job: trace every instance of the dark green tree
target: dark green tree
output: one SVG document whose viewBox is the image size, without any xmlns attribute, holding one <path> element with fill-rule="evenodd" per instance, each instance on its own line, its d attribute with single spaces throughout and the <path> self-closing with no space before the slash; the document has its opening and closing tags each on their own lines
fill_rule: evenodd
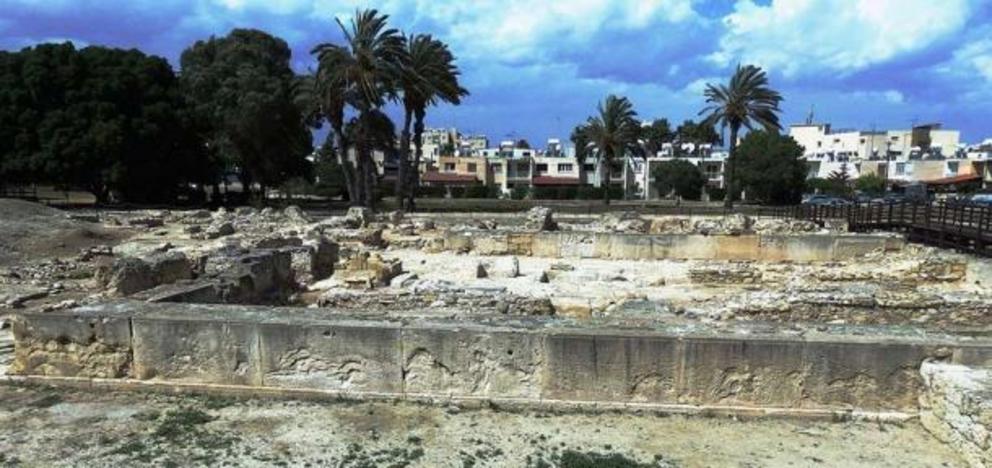
<svg viewBox="0 0 992 468">
<path fill-rule="evenodd" d="M 587 176 L 585 169 L 584 169 L 586 160 L 590 157 L 592 152 L 585 125 L 581 123 L 573 129 L 570 135 L 570 140 L 573 144 L 575 151 L 575 155 L 576 161 L 579 166 L 580 183 L 585 185 Z"/>
<path fill-rule="evenodd" d="M 882 177 L 876 174 L 865 174 L 855 179 L 854 182 L 855 189 L 863 193 L 873 195 L 879 195 L 885 192 L 886 180 Z"/>
<path fill-rule="evenodd" d="M 779 93 L 769 87 L 767 75 L 761 68 L 752 65 L 738 66 L 728 85 L 708 84 L 704 93 L 707 105 L 699 114 L 706 115 L 705 125 L 719 125 L 730 128 L 729 155 L 726 169 L 728 182 L 725 206 L 729 208 L 733 206 L 733 199 L 736 195 L 735 186 L 735 156 L 739 132 L 743 128 L 751 130 L 757 125 L 769 132 L 781 130 L 778 115 L 781 111 L 779 105 L 783 99 Z"/>
<path fill-rule="evenodd" d="M 640 138 L 645 149 L 646 154 L 650 156 L 656 155 L 663 147 L 664 143 L 672 143 L 675 138 L 675 134 L 672 130 L 668 120 L 663 118 L 654 120 L 648 125 L 641 126 L 641 133 Z"/>
<path fill-rule="evenodd" d="M 210 177 L 204 144 L 199 138 L 178 88 L 176 77 L 168 63 L 160 57 L 147 56 L 139 51 L 94 47 L 78 50 L 70 43 L 41 45 L 0 56 L 0 119 L 4 143 L 0 143 L 0 167 L 4 180 L 53 183 L 60 187 L 82 188 L 93 193 L 100 203 L 116 199 L 138 202 L 171 202 L 191 182 L 202 182 Z"/>
<path fill-rule="evenodd" d="M 662 197 L 672 193 L 681 198 L 691 200 L 699 200 L 702 194 L 702 190 L 706 182 L 704 175 L 697 166 L 685 160 L 677 159 L 659 163 L 652 172 L 658 192 Z"/>
<path fill-rule="evenodd" d="M 792 137 L 779 135 L 777 132 L 753 131 L 746 136 L 737 149 L 738 165 L 734 183 L 745 191 L 748 199 L 770 204 L 793 204 L 799 202 L 806 187 L 807 164 L 803 158 L 803 149 Z"/>
<path fill-rule="evenodd" d="M 257 183 L 264 198 L 265 189 L 306 173 L 306 155 L 312 152 L 312 138 L 306 126 L 304 112 L 296 98 L 300 82 L 290 67 L 291 52 L 285 41 L 258 30 L 236 28 L 226 36 L 199 41 L 184 51 L 181 58 L 183 88 L 212 150 L 220 157 L 226 169 L 237 171 L 248 194 Z"/>
<path fill-rule="evenodd" d="M 686 120 L 675 130 L 674 140 L 677 144 L 674 152 L 678 156 L 685 156 L 685 151 L 681 149 L 681 144 L 692 144 L 697 147 L 703 144 L 719 144 L 721 141 L 721 136 L 715 129 L 713 125 L 706 122 L 697 123 L 692 120 Z"/>
</svg>

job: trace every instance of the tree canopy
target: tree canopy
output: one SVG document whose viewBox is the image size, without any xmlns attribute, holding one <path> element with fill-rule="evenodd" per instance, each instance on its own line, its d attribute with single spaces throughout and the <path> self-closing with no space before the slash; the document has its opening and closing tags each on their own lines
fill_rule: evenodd
<svg viewBox="0 0 992 468">
<path fill-rule="evenodd" d="M 647 125 L 642 125 L 640 138 L 645 148 L 645 153 L 649 156 L 656 155 L 662 148 L 665 143 L 672 143 L 675 136 L 667 119 L 662 118 L 654 120 Z"/>
<path fill-rule="evenodd" d="M 305 124 L 303 111 L 295 97 L 298 79 L 290 67 L 290 50 L 285 41 L 258 30 L 234 29 L 229 35 L 196 42 L 181 55 L 182 83 L 200 125 L 204 129 L 208 144 L 226 168 L 238 172 L 247 189 L 255 182 L 263 187 L 275 185 L 306 172 L 305 156 L 312 152 L 312 138 Z"/>
<path fill-rule="evenodd" d="M 85 188 L 104 203 L 113 197 L 142 202 L 173 201 L 183 183 L 201 182 L 210 176 L 203 166 L 203 144 L 194 131 L 173 71 L 165 59 L 146 55 L 140 51 L 97 47 L 77 49 L 70 43 L 40 45 L 12 53 L 0 52 L 0 179 L 22 182 L 48 182 L 64 187 Z"/>
<path fill-rule="evenodd" d="M 719 125 L 730 128 L 729 154 L 730 158 L 725 172 L 729 173 L 725 206 L 730 207 L 737 192 L 734 186 L 736 182 L 734 158 L 739 133 L 742 128 L 750 130 L 760 127 L 767 132 L 776 132 L 781 129 L 778 116 L 781 111 L 779 105 L 783 99 L 779 93 L 770 87 L 766 72 L 754 65 L 738 66 L 728 84 L 708 84 L 704 93 L 707 105 L 699 114 L 706 116 L 704 123 L 708 125 Z"/>
<path fill-rule="evenodd" d="M 696 165 L 682 159 L 676 159 L 659 163 L 652 172 L 658 192 L 663 197 L 673 192 L 679 197 L 689 200 L 699 200 L 702 194 L 702 190 L 706 182 L 705 177 Z"/>
<path fill-rule="evenodd" d="M 799 202 L 806 186 L 807 166 L 803 157 L 803 149 L 793 138 L 773 132 L 753 131 L 744 138 L 733 157 L 732 163 L 737 165 L 736 182 L 745 192 L 748 199 L 773 204 L 790 204 Z"/>
</svg>

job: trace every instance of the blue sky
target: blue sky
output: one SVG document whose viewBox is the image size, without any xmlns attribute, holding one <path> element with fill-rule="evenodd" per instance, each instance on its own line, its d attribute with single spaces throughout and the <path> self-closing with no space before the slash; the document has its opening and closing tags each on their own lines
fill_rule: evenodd
<svg viewBox="0 0 992 468">
<path fill-rule="evenodd" d="M 429 126 L 456 126 L 463 131 L 487 134 L 491 141 L 523 137 L 540 146 L 549 136 L 567 138 L 571 128 L 593 112 L 597 102 L 610 93 L 627 95 L 643 118 L 667 117 L 675 122 L 694 117 L 703 104 L 702 89 L 706 82 L 725 81 L 738 61 L 768 68 L 773 85 L 785 95 L 784 122 L 801 122 L 813 106 L 818 120 L 849 128 L 907 128 L 914 122 L 938 121 L 962 131 L 964 141 L 975 142 L 992 137 L 992 0 L 394 0 L 372 1 L 326 0 L 0 0 L 0 49 L 17 49 L 40 42 L 71 40 L 77 43 L 132 47 L 163 56 L 176 65 L 181 50 L 197 39 L 224 34 L 234 27 L 257 27 L 286 39 L 294 50 L 294 67 L 302 71 L 314 65 L 308 51 L 316 43 L 341 40 L 333 17 L 347 18 L 359 7 L 373 7 L 391 15 L 391 24 L 407 32 L 429 32 L 448 42 L 459 59 L 464 84 L 473 94 L 458 107 L 440 107 L 428 113 Z"/>
</svg>

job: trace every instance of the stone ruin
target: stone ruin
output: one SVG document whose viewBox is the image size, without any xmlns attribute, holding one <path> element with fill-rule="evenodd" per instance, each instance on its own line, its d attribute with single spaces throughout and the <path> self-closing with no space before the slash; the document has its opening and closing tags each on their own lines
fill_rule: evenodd
<svg viewBox="0 0 992 468">
<path fill-rule="evenodd" d="M 6 301 L 14 311 L 15 347 L 10 373 L 28 379 L 98 378 L 161 384 L 214 385 L 374 398 L 378 396 L 444 401 L 661 409 L 689 405 L 705 411 L 760 411 L 834 417 L 917 417 L 936 436 L 959 449 L 978 467 L 990 460 L 984 415 L 992 341 L 974 329 L 992 325 L 992 262 L 910 243 L 896 234 L 845 234 L 840 226 L 736 215 L 724 217 L 648 216 L 623 211 L 600 216 L 569 215 L 540 206 L 522 214 L 377 214 L 355 207 L 338 216 L 318 217 L 292 207 L 280 210 L 106 212 L 82 215 L 131 236 L 117 245 L 89 247 L 73 258 L 10 268 L 5 277 L 23 293 Z"/>
</svg>

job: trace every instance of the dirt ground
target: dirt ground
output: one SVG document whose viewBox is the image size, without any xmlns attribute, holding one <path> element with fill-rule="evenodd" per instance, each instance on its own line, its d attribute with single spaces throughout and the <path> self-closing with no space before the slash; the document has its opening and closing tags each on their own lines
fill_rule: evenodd
<svg viewBox="0 0 992 468">
<path fill-rule="evenodd" d="M 77 254 L 81 249 L 100 244 L 115 243 L 129 234 L 125 232 L 113 232 L 97 224 L 78 221 L 73 219 L 65 212 L 34 203 L 12 199 L 0 199 L 0 265 L 10 265 L 21 261 Z"/>
<path fill-rule="evenodd" d="M 910 467 L 965 466 L 952 450 L 940 444 L 915 423 L 889 424 L 767 420 L 741 421 L 719 418 L 618 414 L 592 416 L 502 412 L 498 410 L 462 410 L 395 403 L 315 402 L 271 400 L 242 400 L 220 397 L 103 392 L 95 393 L 56 388 L 0 385 L 0 466 L 238 466 L 433 467 L 637 467 L 658 466 L 705 467 L 820 466 Z"/>
</svg>

